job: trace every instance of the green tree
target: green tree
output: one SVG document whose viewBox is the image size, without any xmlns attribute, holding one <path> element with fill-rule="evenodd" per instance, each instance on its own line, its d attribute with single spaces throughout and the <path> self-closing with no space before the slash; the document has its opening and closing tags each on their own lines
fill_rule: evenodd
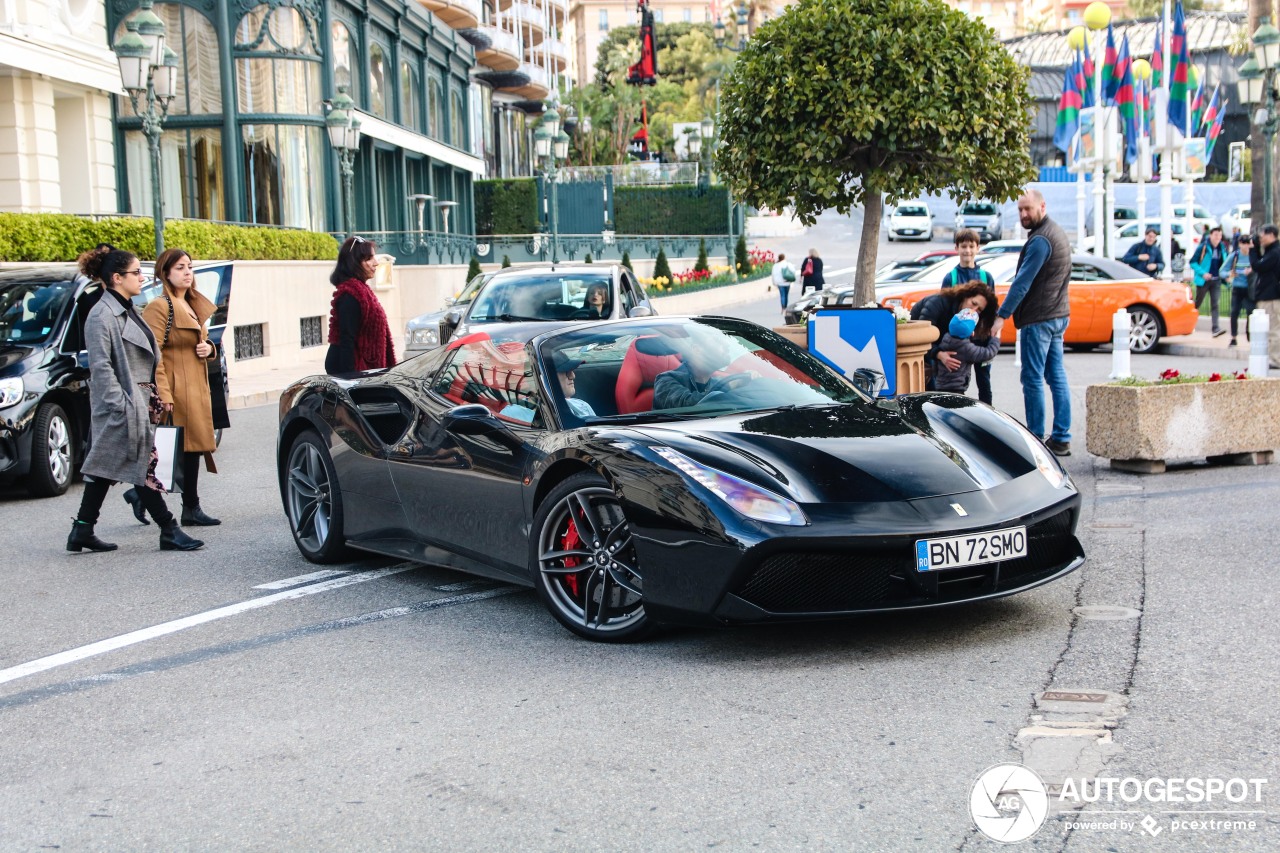
<svg viewBox="0 0 1280 853">
<path fill-rule="evenodd" d="M 503 255 L 501 267 L 506 268 L 510 267 L 512 264 L 510 259 L 508 255 Z"/>
<path fill-rule="evenodd" d="M 709 272 L 709 268 L 706 244 L 704 239 L 700 239 L 699 244 L 699 249 L 697 259 L 694 268 L 694 272 Z"/>
<path fill-rule="evenodd" d="M 482 274 L 482 271 L 480 263 L 475 255 L 472 254 L 466 276 L 467 283 L 477 276 Z"/>
<path fill-rule="evenodd" d="M 632 267 L 632 263 L 629 254 L 629 252 L 624 250 L 621 260 L 621 265 L 632 271 L 634 274 L 634 270 Z"/>
<path fill-rule="evenodd" d="M 937 0 L 802 0 L 780 17 L 762 24 L 724 83 L 719 125 L 724 143 L 716 153 L 716 167 L 738 197 L 755 206 L 776 209 L 792 206 L 806 225 L 829 207 L 846 214 L 854 205 L 863 207 L 863 224 L 855 284 L 855 305 L 874 299 L 874 274 L 883 204 L 944 190 L 958 200 L 977 196 L 1002 201 L 1015 198 L 1030 178 L 1028 71 L 1017 64 L 988 27 Z"/>
<path fill-rule="evenodd" d="M 670 282 L 672 275 L 668 260 L 664 250 L 660 245 L 655 261 L 653 276 L 655 278 L 665 278 Z"/>
<path fill-rule="evenodd" d="M 745 276 L 751 273 L 752 267 L 745 238 L 745 234 L 740 234 L 735 246 L 735 269 L 740 276 Z"/>
<path fill-rule="evenodd" d="M 593 263 L 593 258 L 590 252 L 587 252 L 584 258 L 584 263 L 590 264 Z"/>
</svg>

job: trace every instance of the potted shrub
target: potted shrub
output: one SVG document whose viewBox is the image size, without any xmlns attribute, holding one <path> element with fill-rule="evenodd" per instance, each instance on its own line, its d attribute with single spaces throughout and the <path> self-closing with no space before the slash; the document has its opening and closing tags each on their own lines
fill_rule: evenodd
<svg viewBox="0 0 1280 853">
<path fill-rule="evenodd" d="M 1250 378 L 1243 373 L 1182 376 L 1175 370 L 1168 370 L 1156 381 L 1133 379 L 1088 386 L 1086 394 L 1087 424 L 1087 448 L 1091 454 L 1110 459 L 1113 468 L 1141 473 L 1162 473 L 1168 460 L 1206 458 L 1212 463 L 1269 464 L 1280 441 L 1280 379 Z"/>
</svg>

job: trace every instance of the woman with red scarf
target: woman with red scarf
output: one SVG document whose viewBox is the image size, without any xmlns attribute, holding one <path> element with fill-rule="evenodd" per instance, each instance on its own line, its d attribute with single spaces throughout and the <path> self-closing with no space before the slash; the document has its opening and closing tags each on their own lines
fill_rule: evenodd
<svg viewBox="0 0 1280 853">
<path fill-rule="evenodd" d="M 384 310 L 367 282 L 374 278 L 377 265 L 374 242 L 353 235 L 342 244 L 336 266 L 330 278 L 335 290 L 331 305 L 328 338 L 330 346 L 326 356 L 325 369 L 329 375 L 340 375 L 389 367 L 396 362 L 393 342 Z"/>
</svg>

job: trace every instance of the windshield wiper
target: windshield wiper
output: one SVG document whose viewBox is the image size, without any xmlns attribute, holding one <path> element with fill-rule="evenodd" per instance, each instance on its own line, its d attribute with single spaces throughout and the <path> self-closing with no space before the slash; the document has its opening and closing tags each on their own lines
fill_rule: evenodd
<svg viewBox="0 0 1280 853">
<path fill-rule="evenodd" d="M 500 315 L 495 316 L 473 317 L 469 319 L 473 322 L 496 321 L 505 322 L 525 322 L 548 321 L 548 318 L 534 317 L 530 317 L 504 313 Z"/>
<path fill-rule="evenodd" d="M 624 414 L 609 416 L 598 416 L 594 422 L 605 423 L 633 423 L 672 420 L 672 421 L 701 419 L 709 416 L 705 413 L 675 413 L 659 411 L 651 411 L 628 414 Z"/>
</svg>

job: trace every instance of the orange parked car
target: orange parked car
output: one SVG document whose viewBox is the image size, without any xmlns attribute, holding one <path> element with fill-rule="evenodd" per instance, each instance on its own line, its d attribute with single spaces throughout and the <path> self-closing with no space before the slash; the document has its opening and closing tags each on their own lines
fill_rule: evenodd
<svg viewBox="0 0 1280 853">
<path fill-rule="evenodd" d="M 1188 284 L 1148 278 L 1126 264 L 1088 254 L 1074 254 L 1072 260 L 1072 278 L 1069 287 L 1071 317 L 1064 338 L 1066 345 L 1077 350 L 1087 350 L 1112 341 L 1112 316 L 1119 309 L 1127 310 L 1132 318 L 1130 345 L 1134 353 L 1150 353 L 1161 338 L 1189 334 L 1194 330 L 1198 316 Z M 877 301 L 887 307 L 900 306 L 909 309 L 918 301 L 938 291 L 938 286 L 926 280 L 890 283 L 877 288 Z M 997 283 L 996 292 L 1002 300 L 1007 293 L 1017 267 L 1017 255 L 1007 254 L 979 260 L 979 265 L 991 273 Z M 1015 325 L 1010 321 L 1003 326 L 1001 343 L 1011 345 L 1015 342 Z"/>
</svg>

